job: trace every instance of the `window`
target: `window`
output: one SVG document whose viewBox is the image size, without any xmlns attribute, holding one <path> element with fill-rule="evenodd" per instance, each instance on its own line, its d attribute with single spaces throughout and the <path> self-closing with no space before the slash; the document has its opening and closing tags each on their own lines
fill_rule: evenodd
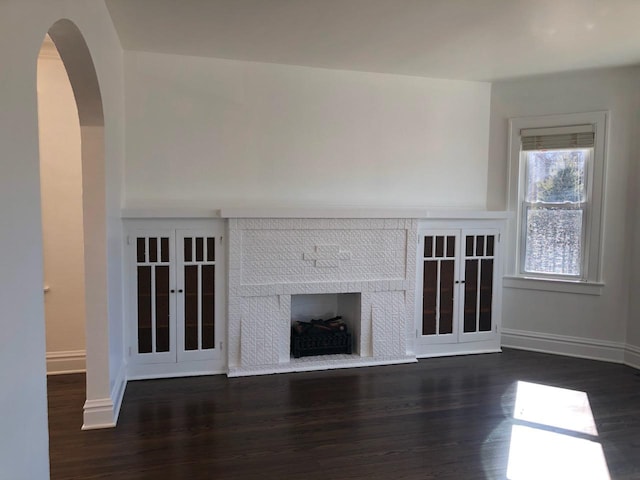
<svg viewBox="0 0 640 480">
<path fill-rule="evenodd" d="M 577 282 L 597 282 L 599 278 L 600 225 L 604 158 L 604 132 L 607 115 L 603 112 L 581 114 L 511 119 L 510 207 L 516 214 L 511 230 L 512 273 L 514 277 Z"/>
<path fill-rule="evenodd" d="M 531 150 L 521 152 L 524 172 L 524 185 L 521 203 L 522 256 L 521 269 L 522 273 L 558 275 L 580 278 L 583 272 L 584 248 L 583 234 L 587 207 L 587 171 L 591 164 L 592 148 L 585 149 Z"/>
</svg>

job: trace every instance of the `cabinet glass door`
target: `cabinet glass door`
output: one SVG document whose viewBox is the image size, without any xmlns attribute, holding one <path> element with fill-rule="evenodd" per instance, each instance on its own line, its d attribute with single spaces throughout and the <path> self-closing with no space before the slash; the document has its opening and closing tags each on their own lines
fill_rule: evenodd
<svg viewBox="0 0 640 480">
<path fill-rule="evenodd" d="M 173 248 L 173 239 L 170 233 L 149 232 L 140 234 L 135 236 L 135 280 L 136 284 L 135 307 L 136 320 L 135 333 L 137 353 L 143 362 L 168 362 L 175 361 L 175 347 L 174 320 L 171 290 L 172 271 L 170 253 Z"/>
<path fill-rule="evenodd" d="M 459 247 L 459 231 L 438 231 L 421 237 L 422 255 L 419 267 L 422 271 L 422 295 L 421 324 L 419 328 L 419 340 L 427 343 L 450 342 L 455 341 L 455 336 L 457 332 L 457 325 L 455 320 L 457 316 L 456 287 L 458 283 L 457 278 L 457 259 Z"/>
<path fill-rule="evenodd" d="M 177 276 L 178 292 L 177 305 L 179 322 L 177 331 L 178 343 L 178 361 L 214 359 L 221 356 L 222 334 L 221 326 L 223 315 L 222 307 L 215 297 L 222 298 L 222 290 L 221 268 L 217 261 L 221 244 L 220 237 L 206 231 L 190 231 L 178 230 L 177 235 Z"/>
<path fill-rule="evenodd" d="M 462 328 L 459 335 L 459 341 L 478 341 L 491 338 L 495 334 L 493 320 L 493 292 L 495 273 L 495 262 L 497 247 L 497 236 L 495 232 L 467 230 L 463 232 L 462 277 L 464 284 L 462 303 Z"/>
</svg>

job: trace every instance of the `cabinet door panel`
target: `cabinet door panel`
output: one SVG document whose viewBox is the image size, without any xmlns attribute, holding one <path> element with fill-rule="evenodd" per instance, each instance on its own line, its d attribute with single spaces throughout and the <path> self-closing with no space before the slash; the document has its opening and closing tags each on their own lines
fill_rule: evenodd
<svg viewBox="0 0 640 480">
<path fill-rule="evenodd" d="M 222 282 L 219 277 L 222 272 L 217 260 L 221 246 L 220 235 L 212 231 L 195 231 L 177 230 L 178 284 L 184 290 L 178 298 L 178 361 L 189 360 L 200 360 L 222 358 L 221 341 L 224 318 L 221 302 L 216 302 L 224 293 L 221 289 Z"/>
<path fill-rule="evenodd" d="M 175 361 L 175 328 L 172 310 L 174 307 L 171 295 L 171 280 L 173 273 L 171 263 L 170 253 L 172 242 L 172 231 L 135 231 L 134 236 L 134 252 L 131 271 L 135 284 L 135 294 L 131 299 L 131 307 L 135 320 L 132 333 L 134 340 L 133 345 L 136 349 L 130 353 L 136 354 L 136 361 L 140 363 L 162 363 Z"/>
<path fill-rule="evenodd" d="M 492 338 L 497 334 L 494 323 L 493 300 L 493 288 L 495 276 L 495 248 L 497 232 L 490 230 L 464 230 L 463 234 L 465 246 L 463 258 L 464 262 L 464 269 L 463 280 L 464 284 L 463 295 L 463 327 L 459 336 L 459 341 L 464 342 L 488 340 Z"/>
<path fill-rule="evenodd" d="M 455 341 L 456 321 L 457 311 L 456 296 L 457 257 L 459 248 L 459 235 L 457 231 L 444 230 L 431 232 L 420 237 L 420 244 L 424 245 L 421 251 L 424 255 L 419 261 L 419 272 L 421 272 L 422 294 L 422 307 L 419 313 L 421 320 L 418 343 L 446 343 Z"/>
</svg>

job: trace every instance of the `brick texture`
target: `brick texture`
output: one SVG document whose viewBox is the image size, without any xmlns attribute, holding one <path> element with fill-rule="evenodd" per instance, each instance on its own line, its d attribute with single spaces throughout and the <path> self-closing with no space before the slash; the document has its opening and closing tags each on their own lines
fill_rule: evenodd
<svg viewBox="0 0 640 480">
<path fill-rule="evenodd" d="M 239 219 L 229 223 L 229 366 L 235 369 L 265 367 L 289 362 L 291 295 L 323 293 L 361 293 L 360 338 L 356 340 L 359 356 L 377 359 L 406 357 L 406 326 L 413 323 L 417 229 L 417 219 Z"/>
</svg>

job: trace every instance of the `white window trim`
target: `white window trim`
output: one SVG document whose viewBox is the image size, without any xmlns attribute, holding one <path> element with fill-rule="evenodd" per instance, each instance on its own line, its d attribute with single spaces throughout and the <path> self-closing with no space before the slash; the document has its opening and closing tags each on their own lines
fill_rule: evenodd
<svg viewBox="0 0 640 480">
<path fill-rule="evenodd" d="M 602 293 L 601 258 L 604 174 L 608 111 L 571 114 L 513 118 L 509 120 L 509 176 L 508 203 L 509 209 L 514 215 L 508 224 L 507 263 L 507 277 L 510 281 L 505 282 L 505 287 L 598 295 Z M 522 260 L 520 234 L 520 227 L 522 223 L 522 210 L 520 206 L 520 197 L 523 186 L 523 173 L 521 167 L 521 155 L 520 130 L 531 128 L 564 127 L 585 124 L 593 124 L 595 129 L 595 144 L 592 157 L 593 166 L 587 217 L 585 222 L 584 273 L 583 278 L 574 280 L 555 276 L 535 275 L 522 273 L 521 264 Z"/>
</svg>

